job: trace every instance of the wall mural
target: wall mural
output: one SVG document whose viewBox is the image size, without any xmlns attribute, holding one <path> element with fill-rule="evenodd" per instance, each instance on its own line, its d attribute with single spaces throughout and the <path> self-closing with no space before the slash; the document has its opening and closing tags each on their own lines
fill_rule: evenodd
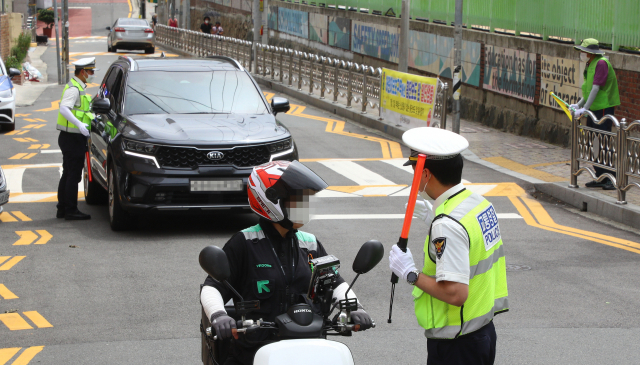
<svg viewBox="0 0 640 365">
<path fill-rule="evenodd" d="M 453 62 L 454 53 L 453 50 L 453 38 L 427 33 L 415 31 L 411 31 L 410 37 L 409 62 L 409 66 L 421 70 L 446 78 L 452 78 Z M 463 41 L 462 48 L 462 82 L 478 87 L 480 84 L 480 62 L 481 44 L 475 42 Z"/>
<path fill-rule="evenodd" d="M 552 92 L 569 104 L 575 104 L 581 98 L 582 94 L 581 86 L 584 78 L 583 73 L 585 64 L 577 60 L 541 55 L 541 68 L 540 105 L 546 106 L 561 110 L 559 106 L 549 94 Z"/>
<path fill-rule="evenodd" d="M 276 6 L 268 6 L 268 23 L 267 25 L 269 29 L 278 30 L 278 7 Z"/>
<path fill-rule="evenodd" d="M 398 62 L 398 52 L 399 28 L 394 26 L 372 26 L 368 23 L 353 20 L 351 27 L 351 51 L 396 63 Z"/>
<path fill-rule="evenodd" d="M 290 9 L 279 7 L 278 10 L 278 31 L 286 33 L 307 39 L 309 38 L 309 13 Z"/>
<path fill-rule="evenodd" d="M 485 45 L 485 74 L 482 88 L 531 102 L 533 102 L 535 97 L 536 81 L 536 54 L 514 49 L 505 48 L 489 45 Z"/>
<path fill-rule="evenodd" d="M 309 13 L 309 39 L 313 41 L 319 42 L 324 44 L 328 44 L 328 16 L 321 14 Z"/>
<path fill-rule="evenodd" d="M 347 50 L 350 50 L 351 28 L 351 23 L 350 19 L 346 18 L 339 17 L 333 16 L 329 16 L 328 43 L 329 45 Z"/>
</svg>

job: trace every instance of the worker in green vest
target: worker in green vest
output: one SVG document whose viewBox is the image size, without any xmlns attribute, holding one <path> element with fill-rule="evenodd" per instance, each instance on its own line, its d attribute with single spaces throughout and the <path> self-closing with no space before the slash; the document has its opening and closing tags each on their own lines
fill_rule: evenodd
<svg viewBox="0 0 640 365">
<path fill-rule="evenodd" d="M 584 83 L 582 86 L 582 97 L 577 104 L 570 105 L 575 109 L 575 116 L 580 117 L 586 110 L 590 110 L 594 114 L 598 121 L 606 115 L 614 115 L 615 107 L 621 104 L 620 100 L 616 75 L 614 70 L 610 62 L 604 55 L 604 51 L 600 50 L 599 43 L 596 39 L 589 38 L 582 41 L 582 43 L 578 46 L 573 47 L 580 52 L 581 61 L 586 62 L 584 73 Z M 585 184 L 586 187 L 600 187 L 606 190 L 615 190 L 615 187 L 609 178 L 605 177 L 600 181 L 594 180 Z M 587 115 L 587 126 L 596 129 L 610 132 L 612 129 L 612 120 L 607 120 L 601 124 L 597 124 L 592 120 L 591 116 Z M 594 168 L 597 178 L 603 174 L 608 173 L 615 177 L 615 172 L 594 166 Z"/>
<path fill-rule="evenodd" d="M 88 83 L 92 81 L 96 70 L 95 57 L 81 59 L 73 63 L 75 67 L 75 74 L 64 88 L 61 98 L 57 123 L 57 128 L 60 132 L 58 143 L 63 155 L 63 169 L 58 188 L 57 218 L 64 218 L 68 220 L 82 220 L 91 219 L 90 215 L 80 212 L 77 207 L 78 193 L 78 184 L 82 180 L 82 176 L 87 148 L 87 139 L 90 135 L 89 130 L 94 117 L 90 110 L 91 96 L 85 92 Z"/>
<path fill-rule="evenodd" d="M 425 127 L 412 129 L 404 133 L 403 140 L 411 149 L 411 156 L 405 165 L 412 165 L 416 174 L 420 174 L 419 196 L 413 215 L 431 227 L 424 244 L 424 265 L 420 270 L 416 269 L 410 248 L 403 252 L 397 245 L 393 246 L 389 256 L 390 268 L 397 276 L 412 285 L 415 313 L 418 322 L 425 330 L 428 354 L 427 365 L 455 365 L 494 364 L 497 338 L 493 320 L 495 315 L 508 310 L 506 271 L 505 258 L 497 215 L 492 204 L 481 196 L 466 189 L 461 182 L 463 159 L 460 153 L 468 147 L 468 142 L 464 137 L 446 130 Z M 420 153 L 427 156 L 423 171 L 416 171 L 415 165 Z M 428 199 L 435 199 L 432 205 Z"/>
</svg>

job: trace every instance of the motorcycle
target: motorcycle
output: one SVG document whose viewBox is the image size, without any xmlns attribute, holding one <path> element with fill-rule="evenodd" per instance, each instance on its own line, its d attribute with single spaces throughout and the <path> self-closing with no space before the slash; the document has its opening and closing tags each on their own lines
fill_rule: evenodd
<svg viewBox="0 0 640 365">
<path fill-rule="evenodd" d="M 345 298 L 333 303 L 333 285 L 338 277 L 339 260 L 334 256 L 330 255 L 311 260 L 312 275 L 307 295 L 309 301 L 319 306 L 321 314 L 314 313 L 311 305 L 305 303 L 292 305 L 287 312 L 276 317 L 274 322 L 246 319 L 246 314 L 260 308 L 260 301 L 245 301 L 242 297 L 227 281 L 230 275 L 229 263 L 225 251 L 215 246 L 207 246 L 200 252 L 199 261 L 202 269 L 214 279 L 230 289 L 234 297 L 234 305 L 224 307 L 232 318 L 242 318 L 237 321 L 237 329 L 233 330 L 235 340 L 242 336 L 246 338 L 265 333 L 276 336 L 278 341 L 264 345 L 256 352 L 253 365 L 266 365 L 270 364 L 287 365 L 299 364 L 302 358 L 305 365 L 354 365 L 353 357 L 348 347 L 340 342 L 327 340 L 327 336 L 349 336 L 360 330 L 360 326 L 352 323 L 350 313 L 357 310 L 357 299 L 349 299 L 347 295 L 360 275 L 368 272 L 378 264 L 384 255 L 384 248 L 378 240 L 370 240 L 363 244 L 356 256 L 351 269 L 357 274 L 345 294 Z M 201 324 L 202 342 L 202 359 L 204 364 L 222 364 L 226 354 L 226 347 L 230 343 L 218 339 L 202 309 L 203 316 Z M 339 313 L 329 319 L 337 306 Z"/>
</svg>

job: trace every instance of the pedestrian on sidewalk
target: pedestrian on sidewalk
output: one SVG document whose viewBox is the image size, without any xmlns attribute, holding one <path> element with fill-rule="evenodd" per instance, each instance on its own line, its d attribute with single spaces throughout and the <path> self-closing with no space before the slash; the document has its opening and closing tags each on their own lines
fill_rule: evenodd
<svg viewBox="0 0 640 365">
<path fill-rule="evenodd" d="M 213 27 L 212 32 L 212 34 L 221 35 L 225 34 L 224 33 L 224 31 L 222 27 L 220 22 L 219 21 L 215 23 L 215 27 Z"/>
<path fill-rule="evenodd" d="M 584 83 L 582 86 L 582 97 L 577 104 L 570 105 L 576 110 L 575 113 L 576 118 L 580 117 L 586 110 L 590 110 L 599 120 L 606 115 L 614 115 L 615 107 L 621 104 L 620 100 L 617 80 L 615 72 L 610 62 L 604 55 L 605 52 L 599 49 L 599 43 L 596 39 L 590 38 L 582 41 L 581 45 L 573 47 L 580 52 L 580 59 L 587 63 L 584 72 Z M 587 126 L 596 129 L 610 132 L 612 129 L 612 121 L 608 120 L 599 125 L 588 115 L 587 118 Z M 615 190 L 613 183 L 609 178 L 605 178 L 600 182 L 594 180 L 585 184 L 586 187 L 600 187 L 606 190 Z M 609 173 L 615 177 L 615 172 L 594 166 L 596 177 L 600 177 L 603 173 Z"/>
<path fill-rule="evenodd" d="M 87 139 L 90 135 L 91 122 L 94 117 L 90 110 L 91 96 L 85 92 L 88 83 L 90 83 L 96 70 L 95 57 L 81 59 L 73 63 L 75 67 L 75 75 L 65 87 L 61 98 L 57 123 L 57 128 L 60 132 L 58 143 L 63 155 L 63 171 L 59 182 L 57 212 L 56 217 L 68 220 L 82 220 L 91 219 L 90 215 L 78 211 L 78 185 L 81 180 L 85 159 L 85 154 L 88 148 Z"/>
<path fill-rule="evenodd" d="M 152 16 L 152 26 L 154 30 L 155 31 L 157 24 L 158 20 L 157 18 L 157 14 L 154 13 Z"/>
<path fill-rule="evenodd" d="M 169 19 L 168 24 L 169 27 L 172 27 L 177 28 L 178 26 L 178 22 L 174 14 L 174 17 Z"/>
<path fill-rule="evenodd" d="M 417 270 L 409 247 L 404 253 L 396 244 L 392 248 L 389 258 L 390 268 L 401 279 L 414 286 L 413 293 L 415 315 L 427 338 L 427 365 L 492 365 L 495 360 L 497 337 L 493 321 L 495 315 L 509 310 L 505 258 L 497 215 L 492 204 L 481 196 L 466 189 L 461 182 L 463 159 L 460 153 L 469 147 L 468 141 L 460 135 L 442 129 L 424 127 L 412 129 L 404 133 L 403 140 L 411 149 L 411 155 L 405 165 L 412 165 L 414 169 L 420 154 L 427 155 L 423 171 L 414 171 L 422 176 L 419 185 L 419 195 L 425 199 L 435 199 L 433 206 L 426 200 L 418 199 L 413 215 L 431 226 L 424 245 L 424 268 Z"/>
<path fill-rule="evenodd" d="M 212 32 L 212 27 L 210 19 L 210 17 L 206 16 L 204 18 L 204 22 L 202 23 L 200 27 L 200 31 L 207 34 L 211 34 Z"/>
</svg>

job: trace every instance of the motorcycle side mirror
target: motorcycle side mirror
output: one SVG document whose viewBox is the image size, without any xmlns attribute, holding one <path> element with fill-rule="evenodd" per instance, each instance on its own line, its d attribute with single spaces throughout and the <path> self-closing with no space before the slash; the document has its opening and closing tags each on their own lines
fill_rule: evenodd
<svg viewBox="0 0 640 365">
<path fill-rule="evenodd" d="M 199 261 L 201 268 L 214 279 L 220 282 L 226 281 L 230 276 L 230 269 L 228 260 L 225 252 L 221 248 L 214 246 L 207 246 L 200 252 Z"/>
<path fill-rule="evenodd" d="M 362 245 L 354 260 L 352 267 L 353 271 L 359 274 L 364 274 L 368 272 L 376 266 L 381 260 L 384 255 L 384 248 L 381 242 L 377 240 L 369 240 Z"/>
</svg>

